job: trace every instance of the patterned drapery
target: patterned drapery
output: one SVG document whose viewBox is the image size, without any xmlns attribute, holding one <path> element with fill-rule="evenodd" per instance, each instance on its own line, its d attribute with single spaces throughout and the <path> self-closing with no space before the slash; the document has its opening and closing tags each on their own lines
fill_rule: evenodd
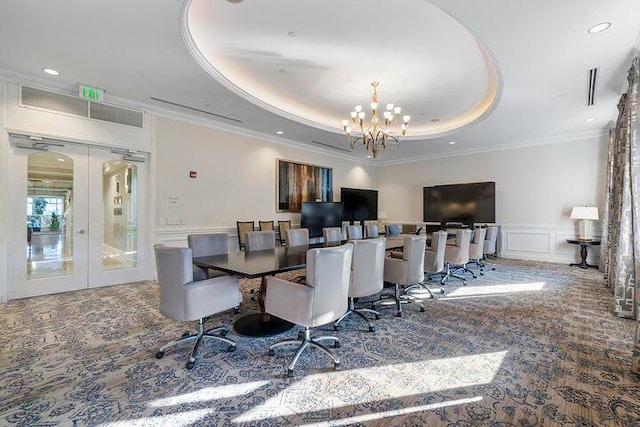
<svg viewBox="0 0 640 427">
<path fill-rule="evenodd" d="M 628 75 L 629 89 L 627 93 L 623 94 L 618 105 L 619 113 L 615 129 L 610 134 L 607 171 L 606 198 L 603 214 L 602 253 L 605 286 L 610 287 L 614 296 L 615 312 L 621 317 L 634 318 L 638 320 L 634 345 L 632 366 L 635 372 L 640 373 L 640 175 L 640 142 L 639 138 L 640 124 L 640 57 L 636 57 L 632 62 Z"/>
</svg>

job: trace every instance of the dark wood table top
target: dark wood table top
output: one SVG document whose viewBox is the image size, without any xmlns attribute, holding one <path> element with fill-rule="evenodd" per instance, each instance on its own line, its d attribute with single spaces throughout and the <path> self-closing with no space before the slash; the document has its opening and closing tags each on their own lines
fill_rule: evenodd
<svg viewBox="0 0 640 427">
<path fill-rule="evenodd" d="M 579 239 L 566 239 L 567 242 L 572 244 L 589 245 L 600 245 L 602 241 L 598 240 L 594 240 L 588 239 L 589 240 Z"/>
<path fill-rule="evenodd" d="M 343 243 L 328 244 L 320 243 L 300 246 L 284 247 L 277 247 L 273 249 L 247 252 L 243 251 L 220 255 L 197 257 L 193 257 L 193 263 L 199 267 L 216 269 L 224 272 L 249 278 L 256 278 L 306 268 L 306 253 L 310 249 L 339 245 Z M 387 250 L 398 249 L 403 247 L 404 242 L 403 238 L 387 238 L 386 243 Z"/>
</svg>

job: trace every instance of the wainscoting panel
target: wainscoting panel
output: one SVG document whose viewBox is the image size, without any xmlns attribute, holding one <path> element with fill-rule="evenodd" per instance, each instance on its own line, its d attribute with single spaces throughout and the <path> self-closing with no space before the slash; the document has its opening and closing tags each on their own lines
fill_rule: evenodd
<svg viewBox="0 0 640 427">
<path fill-rule="evenodd" d="M 565 240 L 577 238 L 577 230 L 573 227 L 531 226 L 523 225 L 502 225 L 500 228 L 498 253 L 501 257 L 514 259 L 533 260 L 560 263 L 575 263 L 580 261 L 580 246 L 576 244 L 570 244 Z M 595 265 L 599 264 L 600 246 L 594 246 L 588 250 L 587 263 Z M 595 239 L 599 239 L 600 229 L 594 229 Z"/>
</svg>

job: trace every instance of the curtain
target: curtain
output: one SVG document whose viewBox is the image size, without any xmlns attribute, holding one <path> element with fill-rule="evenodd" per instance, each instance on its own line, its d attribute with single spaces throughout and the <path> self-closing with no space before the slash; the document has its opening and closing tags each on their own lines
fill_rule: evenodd
<svg viewBox="0 0 640 427">
<path fill-rule="evenodd" d="M 636 332 L 633 351 L 632 368 L 634 372 L 640 373 L 640 189 L 640 142 L 639 138 L 640 84 L 640 56 L 633 60 L 628 75 L 629 89 L 627 93 L 623 94 L 618 105 L 619 113 L 616 125 L 610 135 L 607 170 L 606 197 L 603 213 L 602 252 L 604 279 L 605 286 L 610 287 L 614 297 L 615 312 L 618 316 L 636 319 Z"/>
</svg>

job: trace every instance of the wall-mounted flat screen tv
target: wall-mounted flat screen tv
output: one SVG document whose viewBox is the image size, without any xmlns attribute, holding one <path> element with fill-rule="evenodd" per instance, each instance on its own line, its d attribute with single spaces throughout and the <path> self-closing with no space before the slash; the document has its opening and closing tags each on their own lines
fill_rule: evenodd
<svg viewBox="0 0 640 427">
<path fill-rule="evenodd" d="M 343 220 L 348 221 L 354 221 L 377 220 L 378 206 L 378 190 L 370 190 L 347 188 L 342 187 L 341 190 L 341 201 L 343 205 Z"/>
<path fill-rule="evenodd" d="M 342 227 L 342 204 L 337 202 L 303 202 L 301 210 L 301 227 L 309 229 L 309 238 L 322 237 L 324 227 Z"/>
<path fill-rule="evenodd" d="M 423 187 L 423 222 L 454 222 L 467 224 L 480 223 L 495 223 L 495 182 L 471 183 Z"/>
</svg>

